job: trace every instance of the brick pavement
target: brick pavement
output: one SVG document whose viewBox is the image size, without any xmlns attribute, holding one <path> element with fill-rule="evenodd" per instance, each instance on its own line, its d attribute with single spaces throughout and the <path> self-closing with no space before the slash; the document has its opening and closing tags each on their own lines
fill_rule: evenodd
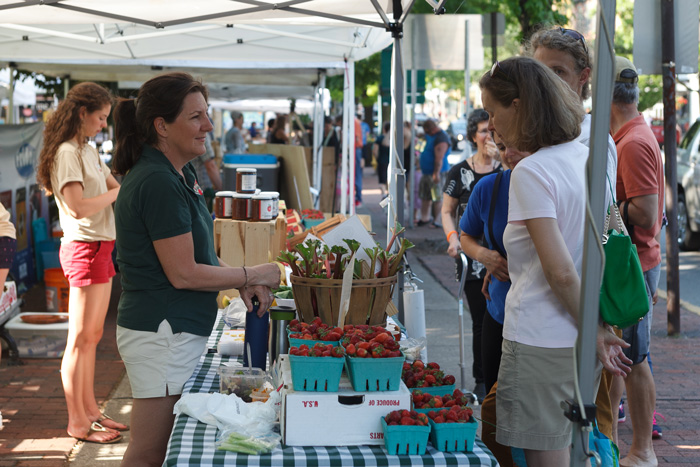
<svg viewBox="0 0 700 467">
<path fill-rule="evenodd" d="M 60 376 L 60 359 L 23 359 L 24 365 L 12 366 L 5 352 L 0 367 L 0 409 L 3 415 L 4 427 L 0 432 L 0 467 L 30 466 L 35 467 L 57 467 L 67 465 L 69 456 L 78 442 L 66 434 L 67 414 Z M 114 286 L 103 337 L 98 347 L 95 381 L 95 393 L 99 404 L 105 401 L 124 375 L 124 367 L 116 348 L 116 307 L 120 290 L 117 277 Z M 37 285 L 25 294 L 23 311 L 46 311 L 44 285 Z"/>
</svg>

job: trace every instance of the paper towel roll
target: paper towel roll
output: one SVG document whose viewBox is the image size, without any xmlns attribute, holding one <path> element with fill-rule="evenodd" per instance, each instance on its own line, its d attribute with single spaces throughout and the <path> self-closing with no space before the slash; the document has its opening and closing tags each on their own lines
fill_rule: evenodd
<svg viewBox="0 0 700 467">
<path fill-rule="evenodd" d="M 244 343 L 242 340 L 226 339 L 221 339 L 218 344 L 218 348 L 217 349 L 219 354 L 233 356 L 239 356 L 243 354 L 244 348 Z"/>
<path fill-rule="evenodd" d="M 408 337 L 411 338 L 426 337 L 425 307 L 424 304 L 424 294 L 423 290 L 405 290 L 403 295 L 404 301 L 404 323 Z M 421 351 L 421 359 L 427 363 L 427 347 Z"/>
</svg>

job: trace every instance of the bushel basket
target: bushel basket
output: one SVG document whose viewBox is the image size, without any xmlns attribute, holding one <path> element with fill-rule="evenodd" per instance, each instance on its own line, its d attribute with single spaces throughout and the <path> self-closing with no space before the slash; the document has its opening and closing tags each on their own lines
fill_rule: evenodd
<svg viewBox="0 0 700 467">
<path fill-rule="evenodd" d="M 319 317 L 324 324 L 337 325 L 339 316 L 342 286 L 342 279 L 330 279 L 308 278 L 291 275 L 291 281 L 296 308 L 301 321 L 310 323 L 315 317 Z M 393 290 L 397 280 L 397 275 L 386 278 L 362 279 L 353 280 L 348 313 L 343 324 L 352 324 L 385 325 L 387 316 L 386 310 L 393 294 Z"/>
</svg>

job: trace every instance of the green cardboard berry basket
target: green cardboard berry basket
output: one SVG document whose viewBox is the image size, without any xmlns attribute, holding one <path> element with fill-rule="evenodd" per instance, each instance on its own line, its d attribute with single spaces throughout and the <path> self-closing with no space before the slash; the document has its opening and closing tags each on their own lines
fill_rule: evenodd
<svg viewBox="0 0 700 467">
<path fill-rule="evenodd" d="M 424 455 L 426 450 L 429 434 L 431 429 L 430 425 L 426 426 L 410 425 L 388 425 L 382 416 L 381 420 L 384 436 L 385 447 L 390 455 Z"/>
<path fill-rule="evenodd" d="M 339 390 L 339 384 L 344 364 L 344 358 L 332 357 L 313 357 L 307 356 L 289 355 L 292 377 L 292 381 L 295 391 L 336 392 Z"/>
<path fill-rule="evenodd" d="M 430 434 L 430 441 L 434 448 L 443 452 L 453 452 L 457 451 L 464 452 L 472 452 L 474 444 L 478 423 L 475 419 L 468 423 L 436 423 L 431 419 L 429 421 L 431 429 Z"/>
<path fill-rule="evenodd" d="M 405 356 L 402 352 L 401 357 L 379 358 L 367 358 L 353 357 L 346 355 L 346 366 L 350 380 L 355 391 L 360 392 L 389 391 L 396 391 L 400 388 L 402 367 L 405 360 Z"/>
<path fill-rule="evenodd" d="M 435 396 L 452 395 L 455 389 L 455 384 L 449 385 L 434 386 L 415 388 L 411 388 L 411 392 L 418 390 L 422 391 L 423 393 L 427 393 Z"/>
<path fill-rule="evenodd" d="M 330 345 L 337 346 L 341 343 L 338 341 L 332 341 L 314 340 L 310 340 L 295 338 L 288 337 L 290 347 L 299 347 L 303 344 L 306 344 L 311 349 L 316 343 L 320 343 L 324 345 Z"/>
</svg>

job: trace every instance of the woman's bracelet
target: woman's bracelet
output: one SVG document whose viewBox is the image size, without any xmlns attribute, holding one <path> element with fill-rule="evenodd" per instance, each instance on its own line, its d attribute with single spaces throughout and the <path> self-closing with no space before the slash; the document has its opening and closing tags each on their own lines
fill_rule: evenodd
<svg viewBox="0 0 700 467">
<path fill-rule="evenodd" d="M 242 268 L 244 272 L 245 278 L 245 282 L 243 286 L 244 287 L 246 287 L 247 286 L 248 278 L 247 272 L 245 266 L 242 267 Z"/>
<path fill-rule="evenodd" d="M 457 231 L 453 230 L 453 231 L 448 232 L 447 237 L 447 241 L 449 242 L 451 237 L 453 234 L 457 234 Z"/>
</svg>

